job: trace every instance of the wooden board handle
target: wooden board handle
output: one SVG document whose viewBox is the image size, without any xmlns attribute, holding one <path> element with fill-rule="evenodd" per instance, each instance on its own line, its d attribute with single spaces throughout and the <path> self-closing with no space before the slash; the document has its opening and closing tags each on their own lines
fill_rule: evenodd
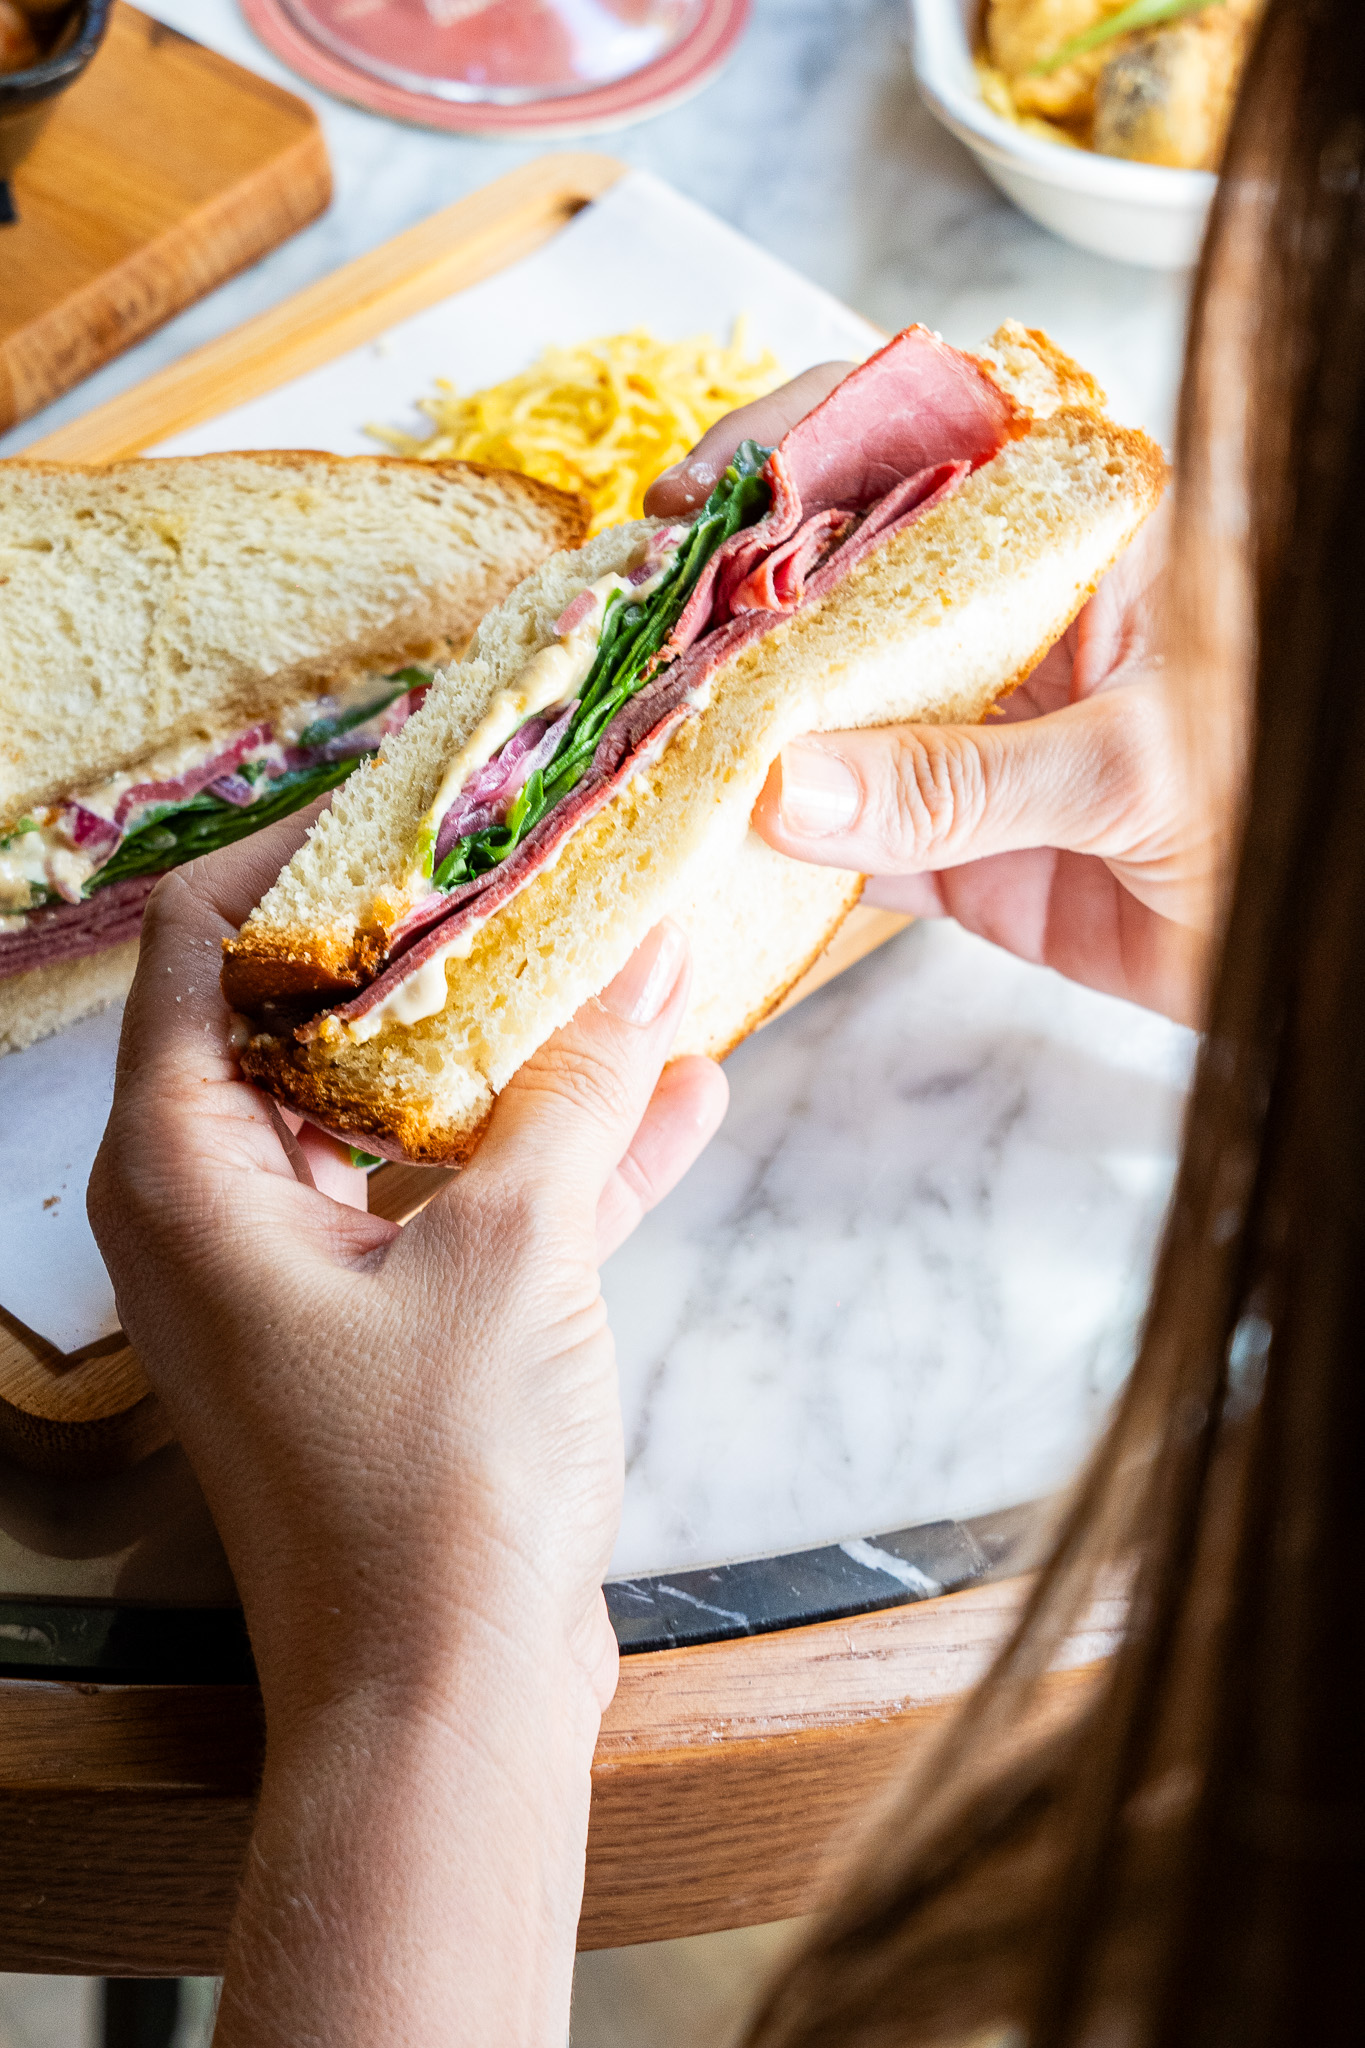
<svg viewBox="0 0 1365 2048">
<path fill-rule="evenodd" d="M 29 446 L 24 455 L 57 461 L 103 463 L 136 456 L 147 448 L 212 419 L 379 336 L 399 322 L 509 265 L 548 241 L 576 213 L 626 175 L 627 165 L 602 153 L 570 152 L 546 155 L 446 208 L 229 333 L 203 346 L 126 392 Z"/>
</svg>

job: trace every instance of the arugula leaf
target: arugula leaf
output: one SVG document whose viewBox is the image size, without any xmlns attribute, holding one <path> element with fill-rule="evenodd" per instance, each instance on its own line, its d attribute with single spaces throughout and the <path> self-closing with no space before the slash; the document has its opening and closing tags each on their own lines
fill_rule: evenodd
<svg viewBox="0 0 1365 2048">
<path fill-rule="evenodd" d="M 655 657 L 665 644 L 710 558 L 736 532 L 755 523 L 768 508 L 770 492 L 761 472 L 770 452 L 752 441 L 743 442 L 701 512 L 661 586 L 642 604 L 633 602 L 622 592 L 613 593 L 606 607 L 595 659 L 580 692 L 577 711 L 552 761 L 529 778 L 502 824 L 460 839 L 444 858 L 432 878 L 438 888 L 448 890 L 499 865 L 587 772 L 603 732 L 622 706 L 643 686 Z"/>
<path fill-rule="evenodd" d="M 432 672 L 424 668 L 408 667 L 390 675 L 384 680 L 393 686 L 383 693 L 345 713 L 316 719 L 301 731 L 296 744 L 302 747 L 311 747 L 323 744 L 376 717 L 401 696 L 416 688 L 430 685 Z"/>
<path fill-rule="evenodd" d="M 0 838 L 0 850 L 7 849 L 23 836 L 40 830 L 37 820 L 24 815 L 6 835 Z"/>
<path fill-rule="evenodd" d="M 229 844 L 295 812 L 344 780 L 365 756 L 359 756 L 290 772 L 271 781 L 246 772 L 261 765 L 249 762 L 235 771 L 256 782 L 261 792 L 250 806 L 238 807 L 205 791 L 182 803 L 155 807 L 122 842 L 109 861 L 92 876 L 84 892 L 88 896 L 113 883 L 161 872 Z"/>
<path fill-rule="evenodd" d="M 1076 59 L 1118 37 L 1165 24 L 1199 11 L 1212 4 L 1212 0 L 1130 0 L 1130 4 L 1084 31 L 1070 38 L 1048 57 L 1032 67 L 1025 75 L 1032 77 L 1050 75 Z"/>
</svg>

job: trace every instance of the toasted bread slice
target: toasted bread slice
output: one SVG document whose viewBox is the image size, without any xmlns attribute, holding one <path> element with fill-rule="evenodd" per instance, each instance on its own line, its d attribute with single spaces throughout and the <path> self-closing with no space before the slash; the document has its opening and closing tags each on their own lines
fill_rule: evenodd
<svg viewBox="0 0 1365 2048">
<path fill-rule="evenodd" d="M 545 1038 L 612 977 L 650 927 L 666 913 L 688 928 L 694 951 L 692 998 L 675 1050 L 723 1054 L 779 1002 L 857 899 L 862 878 L 786 860 L 752 834 L 748 818 L 780 747 L 800 732 L 903 721 L 976 721 L 1036 666 L 1158 501 L 1167 469 L 1154 443 L 1107 420 L 1092 382 L 1047 342 L 1011 325 L 994 339 L 993 373 L 1033 410 L 1033 426 L 911 526 L 870 553 L 823 601 L 797 612 L 734 656 L 715 678 L 708 707 L 683 721 L 664 751 L 568 840 L 559 856 L 478 930 L 467 958 L 447 960 L 444 1009 L 414 1024 L 391 1023 L 362 1043 L 342 1033 L 302 1042 L 282 1027 L 258 1031 L 244 1057 L 247 1071 L 296 1109 L 386 1155 L 450 1163 L 468 1155 L 502 1086 Z M 580 587 L 634 557 L 640 526 L 606 532 L 575 556 L 550 561 L 479 629 L 467 660 L 433 689 L 420 715 L 345 789 L 229 949 L 223 982 L 231 1002 L 250 1011 L 332 973 L 343 986 L 373 939 L 365 920 L 377 889 L 410 861 L 414 833 L 445 766 L 493 693 L 551 638 L 552 622 Z"/>
</svg>

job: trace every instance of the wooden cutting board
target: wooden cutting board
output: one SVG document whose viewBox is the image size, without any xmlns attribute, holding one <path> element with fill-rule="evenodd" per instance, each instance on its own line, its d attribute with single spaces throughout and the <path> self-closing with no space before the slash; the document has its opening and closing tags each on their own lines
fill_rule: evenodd
<svg viewBox="0 0 1365 2048">
<path fill-rule="evenodd" d="M 37 443 L 27 452 L 59 460 L 104 462 L 129 457 L 250 400 L 385 332 L 401 320 L 494 273 L 544 243 L 626 172 L 627 165 L 595 152 L 545 155 L 432 217 Z M 76 1356 L 63 1355 L 0 1310 L 0 1451 L 37 1470 L 59 1475 L 94 1475 L 136 1461 L 169 1440 L 170 1432 L 131 1347 L 119 1336 Z M 786 1010 L 904 927 L 908 920 L 883 911 L 854 910 L 826 952 L 781 1007 Z M 450 1177 L 445 1169 L 394 1165 L 377 1169 L 370 1178 L 370 1209 L 401 1223 L 417 1212 Z"/>
<path fill-rule="evenodd" d="M 301 228 L 324 210 L 331 196 L 330 166 L 317 118 L 302 100 L 124 4 L 117 4 L 103 46 L 85 74 L 61 97 L 37 144 L 12 179 L 18 222 L 0 229 L 0 432 L 23 419 Z"/>
</svg>

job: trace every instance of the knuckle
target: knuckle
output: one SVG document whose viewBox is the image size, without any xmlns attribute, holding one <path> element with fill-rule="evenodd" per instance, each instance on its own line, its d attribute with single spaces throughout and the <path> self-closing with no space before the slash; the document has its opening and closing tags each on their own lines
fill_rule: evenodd
<svg viewBox="0 0 1365 2048">
<path fill-rule="evenodd" d="M 123 1196 L 122 1177 L 118 1169 L 116 1153 L 106 1139 L 97 1153 L 88 1181 L 86 1199 L 88 1217 L 97 1241 L 102 1243 L 112 1236 L 118 1219 L 127 1211 Z"/>
<path fill-rule="evenodd" d="M 523 1071 L 527 1086 L 554 1095 L 572 1111 L 612 1124 L 625 1118 L 632 1096 L 629 1074 L 619 1046 L 611 1048 L 589 1044 L 579 1035 L 563 1038 L 552 1048 L 535 1057 Z"/>
<path fill-rule="evenodd" d="M 1100 744 L 1097 782 L 1107 795 L 1110 807 L 1124 812 L 1141 802 L 1148 794 L 1163 762 L 1170 760 L 1174 751 L 1164 707 L 1145 691 L 1134 689 L 1114 694 L 1108 701 L 1097 705 Z"/>
<path fill-rule="evenodd" d="M 876 835 L 902 859 L 922 860 L 940 852 L 973 828 L 984 812 L 986 797 L 985 773 L 978 749 L 959 733 L 936 734 L 931 731 L 897 734 L 888 775 L 874 791 L 870 822 Z"/>
</svg>

